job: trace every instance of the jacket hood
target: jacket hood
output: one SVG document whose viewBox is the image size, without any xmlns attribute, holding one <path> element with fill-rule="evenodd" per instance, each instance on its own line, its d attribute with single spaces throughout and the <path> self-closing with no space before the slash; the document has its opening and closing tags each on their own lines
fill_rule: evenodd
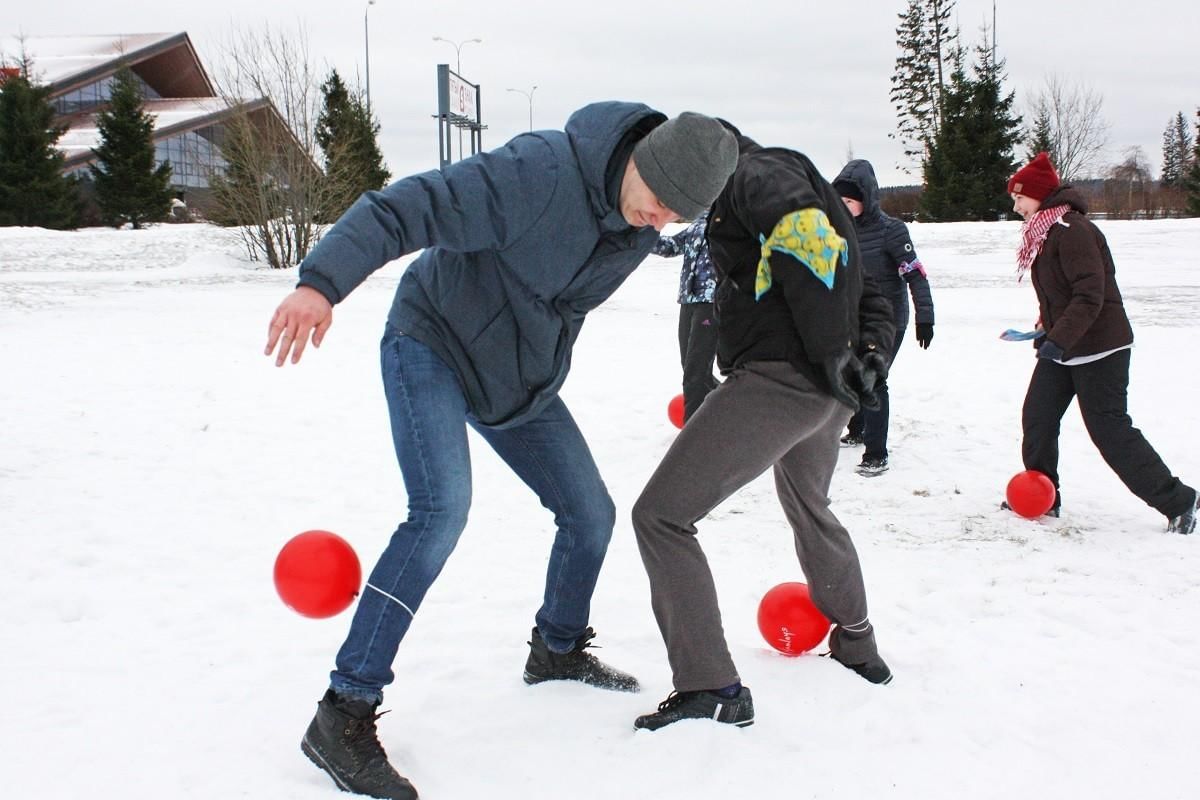
<svg viewBox="0 0 1200 800">
<path fill-rule="evenodd" d="M 856 159 L 847 163 L 832 183 L 846 181 L 856 186 L 862 194 L 864 210 L 861 218 L 865 219 L 875 215 L 880 211 L 879 189 L 877 179 L 869 161 L 862 159 Z"/>
<path fill-rule="evenodd" d="M 1082 193 L 1075 186 L 1068 184 L 1064 184 L 1053 191 L 1040 205 L 1040 210 L 1066 205 L 1070 206 L 1072 210 L 1085 215 L 1088 213 L 1088 204 Z"/>
<path fill-rule="evenodd" d="M 635 127 L 643 127 L 647 131 L 667 120 L 666 116 L 641 103 L 614 101 L 604 101 L 587 105 L 573 113 L 568 119 L 565 130 L 582 172 L 592 205 L 600 218 L 619 211 L 608 198 L 606 188 L 606 175 L 610 161 L 621 146 L 626 138 Z"/>
</svg>

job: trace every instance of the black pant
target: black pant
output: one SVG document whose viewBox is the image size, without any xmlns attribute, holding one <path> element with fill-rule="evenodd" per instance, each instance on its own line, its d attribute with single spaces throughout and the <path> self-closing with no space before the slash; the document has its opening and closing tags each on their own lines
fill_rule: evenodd
<svg viewBox="0 0 1200 800">
<path fill-rule="evenodd" d="M 683 373 L 684 416 L 685 422 L 696 411 L 708 393 L 719 384 L 713 374 L 717 343 L 717 329 L 712 303 L 685 303 L 680 305 L 678 332 L 680 354 Z"/>
<path fill-rule="evenodd" d="M 1196 493 L 1172 474 L 1157 453 L 1133 424 L 1127 412 L 1127 392 L 1131 351 L 1126 349 L 1087 364 L 1068 366 L 1046 359 L 1038 359 L 1027 391 L 1022 414 L 1023 437 L 1022 454 L 1025 468 L 1045 473 L 1058 488 L 1059 437 L 1061 420 L 1072 400 L 1076 396 L 1086 429 L 1104 459 L 1131 492 L 1167 517 L 1175 517 L 1190 507 Z"/>
</svg>

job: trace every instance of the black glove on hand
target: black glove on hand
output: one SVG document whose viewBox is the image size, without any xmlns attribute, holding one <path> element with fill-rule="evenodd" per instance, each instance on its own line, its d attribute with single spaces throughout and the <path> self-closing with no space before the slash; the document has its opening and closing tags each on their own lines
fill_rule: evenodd
<svg viewBox="0 0 1200 800">
<path fill-rule="evenodd" d="M 919 344 L 922 349 L 928 349 L 934 335 L 933 323 L 916 323 L 916 337 Z"/>
<path fill-rule="evenodd" d="M 1065 354 L 1064 350 L 1054 342 L 1044 337 L 1041 344 L 1037 350 L 1037 357 L 1055 360 L 1061 360 Z"/>
<path fill-rule="evenodd" d="M 848 350 L 844 350 L 824 361 L 822 366 L 832 394 L 835 399 L 847 406 L 856 413 L 860 410 L 860 404 L 856 392 L 852 390 L 847 382 L 846 376 L 848 372 L 852 372 L 851 361 L 855 362 L 861 371 L 861 362 Z"/>
<path fill-rule="evenodd" d="M 862 370 L 853 377 L 858 381 L 855 387 L 858 391 L 860 404 L 864 410 L 877 411 L 882 405 L 877 393 L 884 384 L 888 376 L 888 361 L 882 352 L 872 349 L 863 353 L 859 359 L 862 365 Z"/>
</svg>

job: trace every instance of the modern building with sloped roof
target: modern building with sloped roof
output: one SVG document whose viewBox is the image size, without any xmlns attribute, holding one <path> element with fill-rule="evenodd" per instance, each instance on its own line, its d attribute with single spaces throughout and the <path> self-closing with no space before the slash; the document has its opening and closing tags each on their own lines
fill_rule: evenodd
<svg viewBox="0 0 1200 800">
<path fill-rule="evenodd" d="M 64 171 L 90 180 L 89 166 L 97 160 L 92 150 L 101 144 L 96 118 L 110 100 L 113 77 L 122 66 L 128 66 L 141 84 L 145 110 L 154 120 L 154 136 L 158 163 L 169 162 L 172 167 L 172 187 L 190 204 L 204 207 L 211 175 L 224 175 L 227 165 L 221 150 L 226 125 L 235 115 L 248 114 L 255 126 L 286 126 L 273 105 L 266 99 L 230 102 L 218 95 L 186 32 L 169 34 L 0 37 L 0 54 L 9 70 L 24 57 L 28 60 L 34 82 L 51 87 L 50 98 L 67 130 L 57 144 L 65 156 Z"/>
</svg>

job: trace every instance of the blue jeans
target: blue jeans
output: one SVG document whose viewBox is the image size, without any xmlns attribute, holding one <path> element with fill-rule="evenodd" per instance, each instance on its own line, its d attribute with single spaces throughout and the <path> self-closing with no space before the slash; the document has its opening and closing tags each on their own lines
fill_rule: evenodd
<svg viewBox="0 0 1200 800">
<path fill-rule="evenodd" d="M 534 620 L 551 651 L 568 652 L 587 626 L 592 595 L 615 523 L 615 508 L 582 435 L 564 403 L 557 397 L 532 421 L 502 431 L 482 426 L 471 416 L 455 373 L 426 346 L 388 326 L 381 343 L 381 365 L 395 448 L 408 496 L 408 518 L 398 526 L 370 575 L 360 597 L 347 638 L 338 653 L 330 685 L 335 691 L 377 701 L 394 678 L 391 666 L 399 646 L 428 589 L 440 573 L 466 525 L 472 490 L 467 424 L 471 426 L 537 495 L 543 506 L 554 513 L 557 530 L 551 550 L 542 605 Z M 525 531 L 501 531 L 518 536 Z"/>
</svg>

